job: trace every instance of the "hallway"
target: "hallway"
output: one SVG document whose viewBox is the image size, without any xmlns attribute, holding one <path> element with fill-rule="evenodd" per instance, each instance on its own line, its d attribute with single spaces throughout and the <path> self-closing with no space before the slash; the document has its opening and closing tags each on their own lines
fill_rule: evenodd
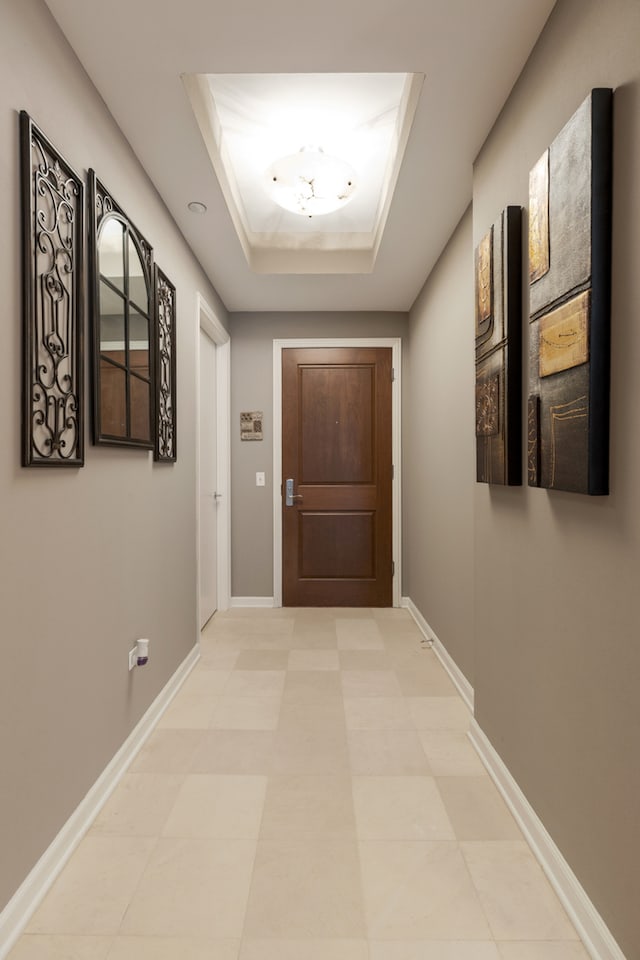
<svg viewBox="0 0 640 960">
<path fill-rule="evenodd" d="M 201 659 L 10 954 L 10 960 L 466 960 L 586 960 L 587 954 L 465 735 L 470 715 L 434 653 L 425 646 L 411 617 L 405 610 L 235 610 L 215 616 L 203 633 Z"/>
</svg>

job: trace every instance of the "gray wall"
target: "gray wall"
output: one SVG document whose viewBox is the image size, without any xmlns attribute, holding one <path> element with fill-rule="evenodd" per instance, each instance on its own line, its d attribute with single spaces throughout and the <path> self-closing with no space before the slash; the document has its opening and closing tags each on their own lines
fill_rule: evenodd
<svg viewBox="0 0 640 960">
<path fill-rule="evenodd" d="M 41 0 L 0 0 L 0 288 L 2 292 L 3 374 L 0 378 L 0 785 L 0 911 L 197 639 L 195 529 L 195 409 L 196 289 L 201 290 L 224 322 L 226 313 L 189 252 L 168 213 Z M 91 447 L 87 429 L 86 466 L 80 470 L 24 469 L 20 467 L 21 386 L 20 381 L 21 323 L 18 113 L 25 108 L 81 176 L 91 165 L 155 248 L 156 260 L 176 285 L 178 310 L 178 464 L 155 466 L 149 452 Z M 129 675 L 126 653 L 140 635 L 151 638 L 150 665 Z"/>
<path fill-rule="evenodd" d="M 635 0 L 560 0 L 522 75 L 474 165 L 473 224 L 465 217 L 411 312 L 404 416 L 405 544 L 406 590 L 475 687 L 476 719 L 502 757 L 629 958 L 640 958 L 640 893 L 638 805 L 640 794 L 640 724 L 636 698 L 640 659 L 637 590 L 640 561 L 640 515 L 637 492 L 640 487 L 640 408 L 634 391 L 640 360 L 640 275 L 637 264 L 640 247 L 640 4 Z M 536 489 L 491 487 L 473 483 L 473 248 L 507 204 L 528 205 L 528 171 L 592 88 L 614 86 L 614 211 L 612 327 L 611 496 L 602 499 Z M 523 313 L 528 316 L 528 290 L 524 291 Z"/>
<path fill-rule="evenodd" d="M 232 597 L 273 597 L 273 591 L 273 343 L 273 339 L 319 338 L 404 337 L 407 329 L 407 315 L 402 313 L 308 313 L 304 314 L 238 313 L 231 316 L 231 461 L 232 483 Z M 260 410 L 264 412 L 264 441 L 242 442 L 239 435 L 240 411 Z M 266 472 L 266 487 L 255 487 L 255 474 L 258 470 Z"/>
<path fill-rule="evenodd" d="M 404 369 L 403 428 L 403 593 L 411 598 L 471 684 L 474 680 L 473 556 L 473 498 L 475 482 L 474 429 L 474 344 L 469 318 L 473 316 L 473 279 L 472 216 L 469 208 L 411 310 Z"/>
<path fill-rule="evenodd" d="M 640 4 L 634 0 L 561 0 L 476 162 L 474 174 L 474 244 L 508 203 L 528 204 L 528 171 L 593 87 L 614 87 L 614 176 L 611 453 L 611 496 L 599 499 L 538 489 L 492 489 L 478 484 L 475 497 L 476 639 L 476 713 L 479 721 L 630 958 L 640 957 L 640 890 L 638 808 L 640 793 L 640 727 L 637 684 L 640 673 L 640 645 L 638 641 L 638 577 L 640 570 L 640 444 L 640 407 L 636 392 L 640 355 L 640 177 Z M 528 291 L 523 304 L 527 316 Z"/>
</svg>

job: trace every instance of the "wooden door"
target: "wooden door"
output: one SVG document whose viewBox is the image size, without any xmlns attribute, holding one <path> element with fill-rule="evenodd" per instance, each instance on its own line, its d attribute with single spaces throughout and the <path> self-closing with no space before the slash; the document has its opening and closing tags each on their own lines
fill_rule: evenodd
<svg viewBox="0 0 640 960">
<path fill-rule="evenodd" d="M 285 606 L 392 606 L 392 372 L 390 348 L 358 347 L 320 348 L 285 348 L 282 353 L 283 439 L 283 601 Z M 296 498 L 291 506 L 285 506 L 286 479 L 292 479 Z"/>
</svg>

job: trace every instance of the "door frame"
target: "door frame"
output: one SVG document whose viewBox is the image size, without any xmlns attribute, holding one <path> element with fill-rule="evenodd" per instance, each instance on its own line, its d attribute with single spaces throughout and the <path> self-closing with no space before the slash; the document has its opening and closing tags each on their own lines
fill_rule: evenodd
<svg viewBox="0 0 640 960">
<path fill-rule="evenodd" d="M 392 457 L 394 468 L 392 488 L 392 558 L 395 566 L 392 583 L 392 602 L 394 607 L 399 607 L 401 602 L 401 424 L 401 338 L 336 338 L 327 339 L 313 338 L 305 339 L 273 339 L 273 569 L 274 573 L 273 592 L 273 607 L 282 607 L 282 500 L 281 489 L 282 463 L 282 350 L 289 348 L 338 347 L 391 347 L 394 378 L 392 385 Z"/>
<path fill-rule="evenodd" d="M 200 293 L 196 292 L 195 404 L 196 408 L 195 441 L 196 525 L 196 602 L 198 639 L 200 634 L 200 428 L 200 335 L 202 331 L 216 345 L 216 491 L 223 495 L 218 502 L 216 555 L 217 565 L 217 610 L 227 610 L 230 605 L 230 571 L 231 567 L 230 502 L 230 335 L 218 318 L 215 312 Z"/>
</svg>

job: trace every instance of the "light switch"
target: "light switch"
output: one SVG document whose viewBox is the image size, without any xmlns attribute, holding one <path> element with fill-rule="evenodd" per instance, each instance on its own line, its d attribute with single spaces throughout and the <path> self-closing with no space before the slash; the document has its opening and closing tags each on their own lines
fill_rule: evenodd
<svg viewBox="0 0 640 960">
<path fill-rule="evenodd" d="M 256 486 L 261 487 L 265 486 L 265 472 L 256 472 Z"/>
</svg>

